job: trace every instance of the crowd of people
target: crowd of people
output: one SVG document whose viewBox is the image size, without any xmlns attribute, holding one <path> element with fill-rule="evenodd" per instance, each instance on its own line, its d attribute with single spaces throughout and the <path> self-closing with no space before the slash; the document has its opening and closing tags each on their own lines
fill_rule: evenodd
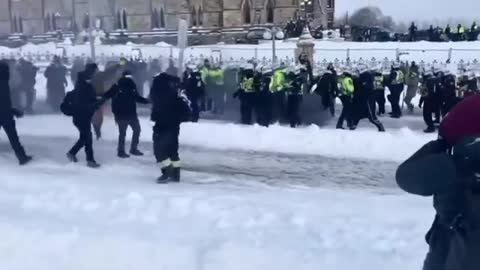
<svg viewBox="0 0 480 270">
<path fill-rule="evenodd" d="M 445 35 L 445 39 L 453 41 L 463 41 L 468 40 L 470 41 L 477 40 L 480 30 L 476 22 L 473 22 L 470 28 L 466 27 L 461 24 L 452 27 L 448 23 L 444 29 L 438 26 L 435 27 L 431 24 L 427 31 L 427 35 L 428 41 L 442 41 L 443 39 L 442 35 Z M 418 27 L 413 21 L 409 28 L 409 41 L 418 41 Z"/>
<path fill-rule="evenodd" d="M 99 72 L 97 64 L 75 60 L 70 72 L 74 90 L 66 93 L 68 70 L 56 56 L 44 73 L 47 80 L 47 102 L 55 112 L 60 112 L 72 117 L 73 123 L 79 133 L 79 140 L 68 152 L 67 156 L 70 161 L 77 162 L 77 153 L 84 147 L 88 166 L 92 168 L 100 167 L 94 157 L 92 128 L 98 140 L 101 136 L 102 120 L 106 101 L 111 99 L 111 110 L 118 127 L 118 137 L 117 157 L 122 158 L 144 155 L 138 148 L 141 129 L 137 112 L 137 103 L 152 105 L 151 119 L 156 123 L 154 130 L 154 150 L 157 161 L 161 165 L 163 174 L 159 182 L 179 179 L 178 136 L 180 123 L 186 121 L 197 122 L 205 111 L 220 115 L 236 106 L 240 116 L 240 123 L 247 125 L 257 124 L 267 127 L 274 123 L 285 123 L 294 128 L 304 123 L 301 111 L 305 100 L 315 95 L 319 97 L 318 112 L 324 112 L 335 116 L 337 99 L 342 103 L 342 109 L 337 122 L 336 128 L 355 130 L 362 119 L 366 119 L 382 133 L 386 130 L 381 120 L 387 113 L 387 100 L 391 106 L 390 118 L 399 119 L 404 113 L 402 102 L 407 106 L 407 113 L 412 113 L 416 107 L 412 102 L 415 96 L 421 95 L 419 107 L 423 109 L 423 115 L 426 126 L 425 132 L 435 132 L 439 123 L 461 99 L 478 93 L 478 81 L 474 72 L 466 71 L 457 76 L 442 68 L 421 68 L 415 64 L 394 63 L 388 71 L 381 67 L 369 67 L 365 65 L 335 67 L 332 63 L 318 74 L 314 72 L 308 56 L 300 55 L 298 65 L 292 66 L 280 65 L 274 68 L 251 63 L 229 69 L 225 69 L 206 60 L 202 65 L 188 65 L 181 78 L 177 76 L 177 70 L 172 63 L 164 73 L 157 59 L 148 65 L 143 62 L 124 59 L 106 64 L 105 71 Z M 33 98 L 27 98 L 27 102 L 17 102 L 15 97 L 21 93 L 35 93 L 35 76 L 38 70 L 32 63 L 21 59 L 17 62 L 1 61 L 2 105 L 0 124 L 7 133 L 20 164 L 27 164 L 31 159 L 22 147 L 16 133 L 14 117 L 23 116 L 23 111 L 33 112 Z M 126 130 L 130 127 L 133 132 L 132 141 L 128 152 L 125 145 Z M 145 82 L 149 82 L 150 93 L 143 92 Z"/>
</svg>

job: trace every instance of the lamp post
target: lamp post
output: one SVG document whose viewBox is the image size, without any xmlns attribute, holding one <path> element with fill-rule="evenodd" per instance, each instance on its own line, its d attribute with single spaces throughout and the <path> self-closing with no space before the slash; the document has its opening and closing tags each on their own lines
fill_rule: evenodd
<svg viewBox="0 0 480 270">
<path fill-rule="evenodd" d="M 89 34 L 89 38 L 91 54 L 91 58 L 94 63 L 96 63 L 96 57 L 95 40 L 95 36 L 93 32 L 95 28 L 95 18 L 93 14 L 94 7 L 93 6 L 93 0 L 88 0 L 89 20 L 89 28 L 88 30 Z"/>
</svg>

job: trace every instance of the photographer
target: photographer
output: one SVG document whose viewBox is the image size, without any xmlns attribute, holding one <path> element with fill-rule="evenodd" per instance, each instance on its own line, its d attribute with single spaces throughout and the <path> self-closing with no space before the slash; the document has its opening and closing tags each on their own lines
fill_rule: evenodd
<svg viewBox="0 0 480 270">
<path fill-rule="evenodd" d="M 436 214 L 432 227 L 426 235 L 426 240 L 429 245 L 429 250 L 422 269 L 427 270 L 452 269 L 459 270 L 468 270 L 479 269 L 480 265 L 480 211 L 480 110 L 480 95 L 475 95 L 466 99 L 454 108 L 443 121 L 439 130 L 439 139 L 426 144 L 398 168 L 396 178 L 398 185 L 404 190 L 412 194 L 423 196 L 433 196 L 433 201 Z"/>
</svg>

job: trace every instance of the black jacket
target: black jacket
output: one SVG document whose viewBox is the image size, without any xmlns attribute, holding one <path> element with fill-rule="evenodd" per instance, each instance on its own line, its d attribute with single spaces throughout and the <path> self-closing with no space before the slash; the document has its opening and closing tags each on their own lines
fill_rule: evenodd
<svg viewBox="0 0 480 270">
<path fill-rule="evenodd" d="M 95 112 L 99 107 L 101 103 L 97 98 L 96 92 L 88 77 L 83 71 L 78 74 L 78 79 L 76 83 L 74 91 L 75 91 L 74 100 L 73 104 L 74 108 L 73 118 L 74 122 L 80 123 L 91 122 L 93 116 Z"/>
<path fill-rule="evenodd" d="M 122 77 L 112 88 L 105 96 L 106 98 L 112 97 L 112 111 L 114 115 L 117 120 L 137 118 L 137 107 L 136 103 L 147 104 L 150 102 L 138 93 L 136 85 L 133 79 L 128 77 Z"/>
<path fill-rule="evenodd" d="M 50 89 L 63 89 L 66 87 L 67 83 L 66 77 L 67 75 L 67 69 L 65 66 L 52 64 L 46 70 L 44 75 L 47 79 L 47 88 Z"/>
<path fill-rule="evenodd" d="M 30 90 L 34 89 L 36 82 L 36 75 L 38 70 L 39 69 L 30 62 L 25 61 L 21 61 L 19 67 L 18 66 L 20 74 L 20 75 L 22 79 L 22 83 L 21 83 L 23 90 Z"/>
<path fill-rule="evenodd" d="M 184 78 L 184 82 L 187 95 L 189 99 L 193 101 L 201 98 L 205 96 L 205 85 L 202 80 L 201 75 L 199 72 L 193 72 L 193 73 L 188 76 L 188 77 Z"/>
<path fill-rule="evenodd" d="M 174 128 L 179 126 L 181 122 L 186 121 L 190 116 L 190 108 L 188 103 L 178 95 L 178 89 L 174 86 L 177 78 L 166 73 L 162 73 L 157 76 L 154 79 L 150 95 L 152 106 L 151 119 L 155 124 L 157 128 Z"/>
<path fill-rule="evenodd" d="M 9 120 L 13 119 L 14 115 L 18 115 L 21 113 L 12 107 L 11 97 L 9 83 L 10 74 L 9 67 L 6 63 L 2 62 L 0 64 L 0 121 Z"/>
</svg>

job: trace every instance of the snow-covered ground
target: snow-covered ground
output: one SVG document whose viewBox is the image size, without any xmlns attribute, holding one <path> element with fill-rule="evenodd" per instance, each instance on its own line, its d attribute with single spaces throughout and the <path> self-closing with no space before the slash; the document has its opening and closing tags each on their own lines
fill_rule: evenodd
<svg viewBox="0 0 480 270">
<path fill-rule="evenodd" d="M 396 188 L 393 177 L 395 168 L 399 162 L 432 137 L 407 128 L 415 126 L 420 119 L 404 118 L 401 130 L 390 120 L 385 124 L 391 129 L 385 134 L 379 134 L 366 126 L 356 132 L 338 131 L 329 126 L 322 128 L 312 126 L 295 130 L 280 126 L 270 128 L 248 127 L 211 121 L 182 125 L 181 154 L 185 167 L 182 184 L 162 186 L 154 185 L 154 178 L 160 173 L 151 152 L 151 124 L 142 118 L 142 148 L 146 153 L 146 157 L 123 160 L 115 158 L 116 128 L 111 118 L 106 119 L 103 141 L 95 142 L 97 160 L 104 165 L 98 171 L 85 168 L 83 164 L 68 164 L 63 155 L 75 141 L 76 133 L 68 118 L 62 116 L 47 115 L 24 118 L 18 121 L 19 132 L 28 151 L 37 157 L 28 167 L 18 168 L 4 136 L 0 134 L 0 246 L 0 268 L 12 270 L 115 269 L 209 269 L 346 269 L 420 269 L 426 248 L 423 237 L 430 224 L 433 214 L 430 200 L 406 195 Z"/>
</svg>

